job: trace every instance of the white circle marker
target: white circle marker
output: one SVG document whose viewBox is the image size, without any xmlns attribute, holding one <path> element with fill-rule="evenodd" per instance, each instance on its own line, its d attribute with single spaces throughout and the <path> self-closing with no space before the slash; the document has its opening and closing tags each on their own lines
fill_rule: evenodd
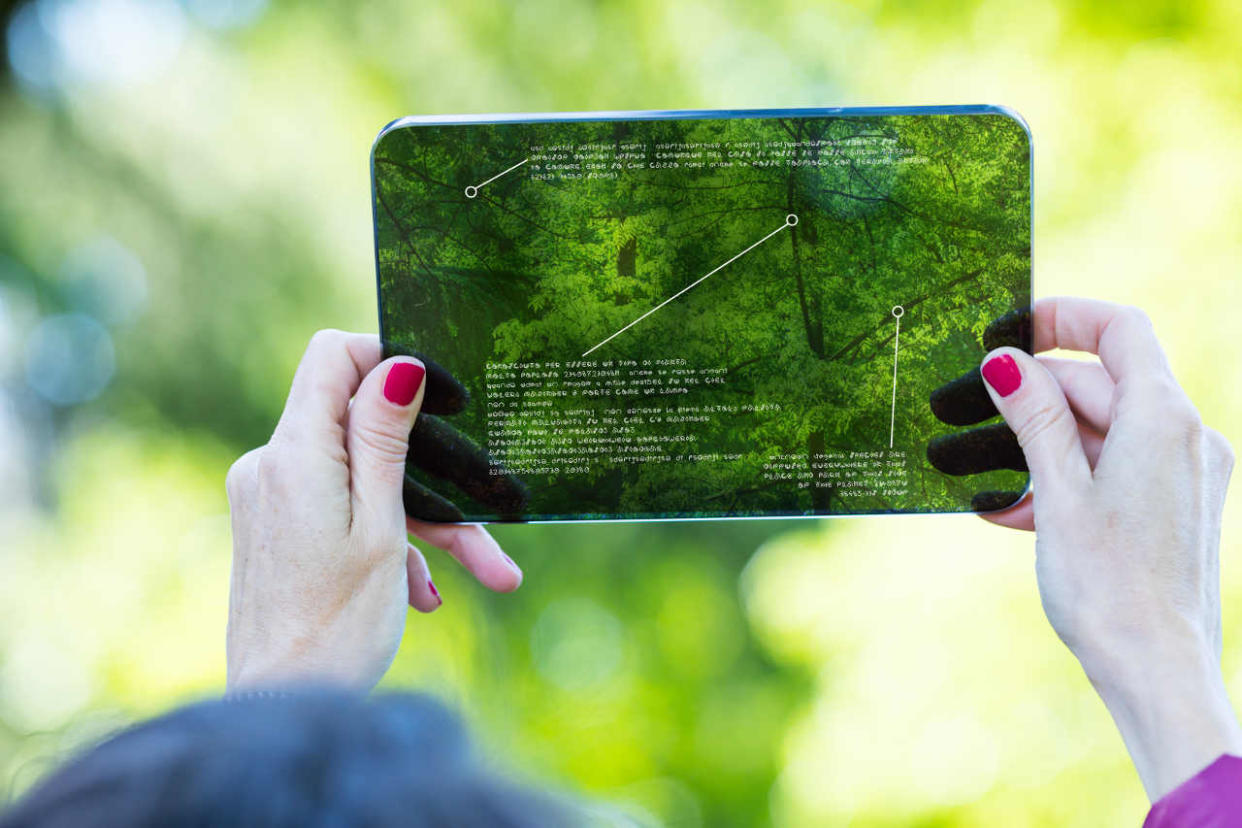
<svg viewBox="0 0 1242 828">
<path fill-rule="evenodd" d="M 476 185 L 470 185 L 466 186 L 464 191 L 467 198 L 474 199 L 483 187 L 527 163 L 530 159 L 528 157 L 497 174 Z"/>
<path fill-rule="evenodd" d="M 904 315 L 904 310 L 903 306 L 899 305 L 895 305 L 891 310 L 892 316 L 899 319 Z"/>
<path fill-rule="evenodd" d="M 791 213 L 786 216 L 786 226 L 792 227 L 797 225 L 799 220 L 797 215 Z"/>
</svg>

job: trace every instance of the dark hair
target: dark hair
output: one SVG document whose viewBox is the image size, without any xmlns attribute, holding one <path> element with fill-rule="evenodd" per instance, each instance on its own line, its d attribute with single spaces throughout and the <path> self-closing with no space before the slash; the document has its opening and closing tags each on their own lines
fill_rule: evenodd
<svg viewBox="0 0 1242 828">
<path fill-rule="evenodd" d="M 482 766 L 474 756 L 462 722 L 438 701 L 424 695 L 386 694 L 368 698 L 341 690 L 322 689 L 283 697 L 247 697 L 199 702 L 134 726 L 100 744 L 47 777 L 0 818 L 0 828 L 93 828 L 97 826 L 259 826 L 309 828 L 336 826 L 480 826 L 518 828 L 572 825 L 568 802 L 520 785 Z"/>
</svg>

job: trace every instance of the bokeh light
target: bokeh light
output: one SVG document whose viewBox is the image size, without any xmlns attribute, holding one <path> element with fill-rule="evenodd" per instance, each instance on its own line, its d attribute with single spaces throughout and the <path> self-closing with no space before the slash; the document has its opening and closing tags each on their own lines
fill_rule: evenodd
<svg viewBox="0 0 1242 828">
<path fill-rule="evenodd" d="M 535 668 L 544 679 L 565 690 L 580 691 L 606 683 L 615 677 L 621 665 L 624 644 L 622 624 L 616 617 L 587 598 L 565 598 L 545 608 L 533 626 L 531 634 L 531 652 Z"/>
<path fill-rule="evenodd" d="M 111 381 L 115 367 L 115 353 L 110 335 L 98 321 L 84 314 L 66 314 L 47 317 L 33 331 L 27 344 L 26 381 L 40 396 L 54 405 L 67 406 L 90 401 L 97 397 Z"/>
<path fill-rule="evenodd" d="M 7 29 L 8 50 L 12 67 L 19 78 L 33 89 L 46 92 L 55 88 L 97 85 L 110 86 L 123 85 L 150 78 L 176 58 L 186 34 L 185 16 L 180 6 L 171 0 L 31 0 L 18 9 Z"/>
<path fill-rule="evenodd" d="M 133 252 L 112 237 L 100 236 L 72 249 L 61 266 L 61 276 L 67 303 L 82 313 L 89 315 L 109 326 L 126 325 L 136 320 L 147 303 L 148 295 L 147 274 L 143 265 Z"/>
<path fill-rule="evenodd" d="M 241 28 L 253 24 L 261 17 L 268 5 L 267 0 L 184 0 L 184 5 L 194 19 L 213 29 L 225 30 Z"/>
</svg>

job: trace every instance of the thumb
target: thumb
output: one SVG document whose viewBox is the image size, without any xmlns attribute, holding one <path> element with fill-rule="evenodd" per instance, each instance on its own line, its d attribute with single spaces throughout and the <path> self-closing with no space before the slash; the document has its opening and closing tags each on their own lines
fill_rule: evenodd
<svg viewBox="0 0 1242 828">
<path fill-rule="evenodd" d="M 1082 447 L 1075 417 L 1060 386 L 1047 368 L 1031 355 L 1017 348 L 1003 347 L 993 351 L 986 356 L 980 369 L 989 394 L 999 411 L 1015 434 L 1026 458 L 1036 491 L 1080 491 L 1086 488 L 1091 478 L 1090 468 Z"/>
<path fill-rule="evenodd" d="M 426 369 L 419 360 L 404 356 L 392 358 L 381 363 L 368 374 L 359 387 L 349 411 L 346 441 L 351 480 L 353 514 L 372 514 L 404 526 L 402 491 L 409 435 L 423 400 Z"/>
</svg>

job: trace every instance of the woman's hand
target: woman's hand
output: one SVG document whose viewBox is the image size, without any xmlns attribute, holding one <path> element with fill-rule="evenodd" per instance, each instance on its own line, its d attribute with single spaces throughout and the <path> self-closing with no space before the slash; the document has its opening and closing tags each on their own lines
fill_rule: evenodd
<svg viewBox="0 0 1242 828">
<path fill-rule="evenodd" d="M 994 402 L 1019 439 L 1030 468 L 1034 492 L 1009 509 L 984 516 L 1001 525 L 1036 530 L 1036 570 L 1043 607 L 1056 632 L 1077 657 L 1115 719 L 1150 797 L 1155 800 L 1226 752 L 1242 755 L 1242 734 L 1227 697 L 1219 666 L 1221 644 L 1218 549 L 1221 512 L 1234 457 L 1226 439 L 1205 425 L 1174 377 L 1146 314 L 1136 309 L 1083 299 L 1061 298 L 1039 301 L 1034 310 L 1035 351 L 1058 348 L 1099 354 L 1100 363 L 1036 358 L 1014 348 L 1000 348 L 987 355 L 980 369 Z"/>
<path fill-rule="evenodd" d="M 484 585 L 499 592 L 518 588 L 523 574 L 481 526 L 425 524 L 406 518 L 402 503 L 402 486 L 409 435 L 423 399 L 424 366 L 414 358 L 397 357 L 381 362 L 381 344 L 376 336 L 321 330 L 311 340 L 296 373 L 284 412 L 269 443 L 244 455 L 231 468 L 227 478 L 234 542 L 227 648 L 229 689 L 286 684 L 301 680 L 330 680 L 370 689 L 390 666 L 403 634 L 407 604 L 428 613 L 442 604 L 422 554 L 408 542 L 407 531 L 454 556 Z"/>
</svg>

